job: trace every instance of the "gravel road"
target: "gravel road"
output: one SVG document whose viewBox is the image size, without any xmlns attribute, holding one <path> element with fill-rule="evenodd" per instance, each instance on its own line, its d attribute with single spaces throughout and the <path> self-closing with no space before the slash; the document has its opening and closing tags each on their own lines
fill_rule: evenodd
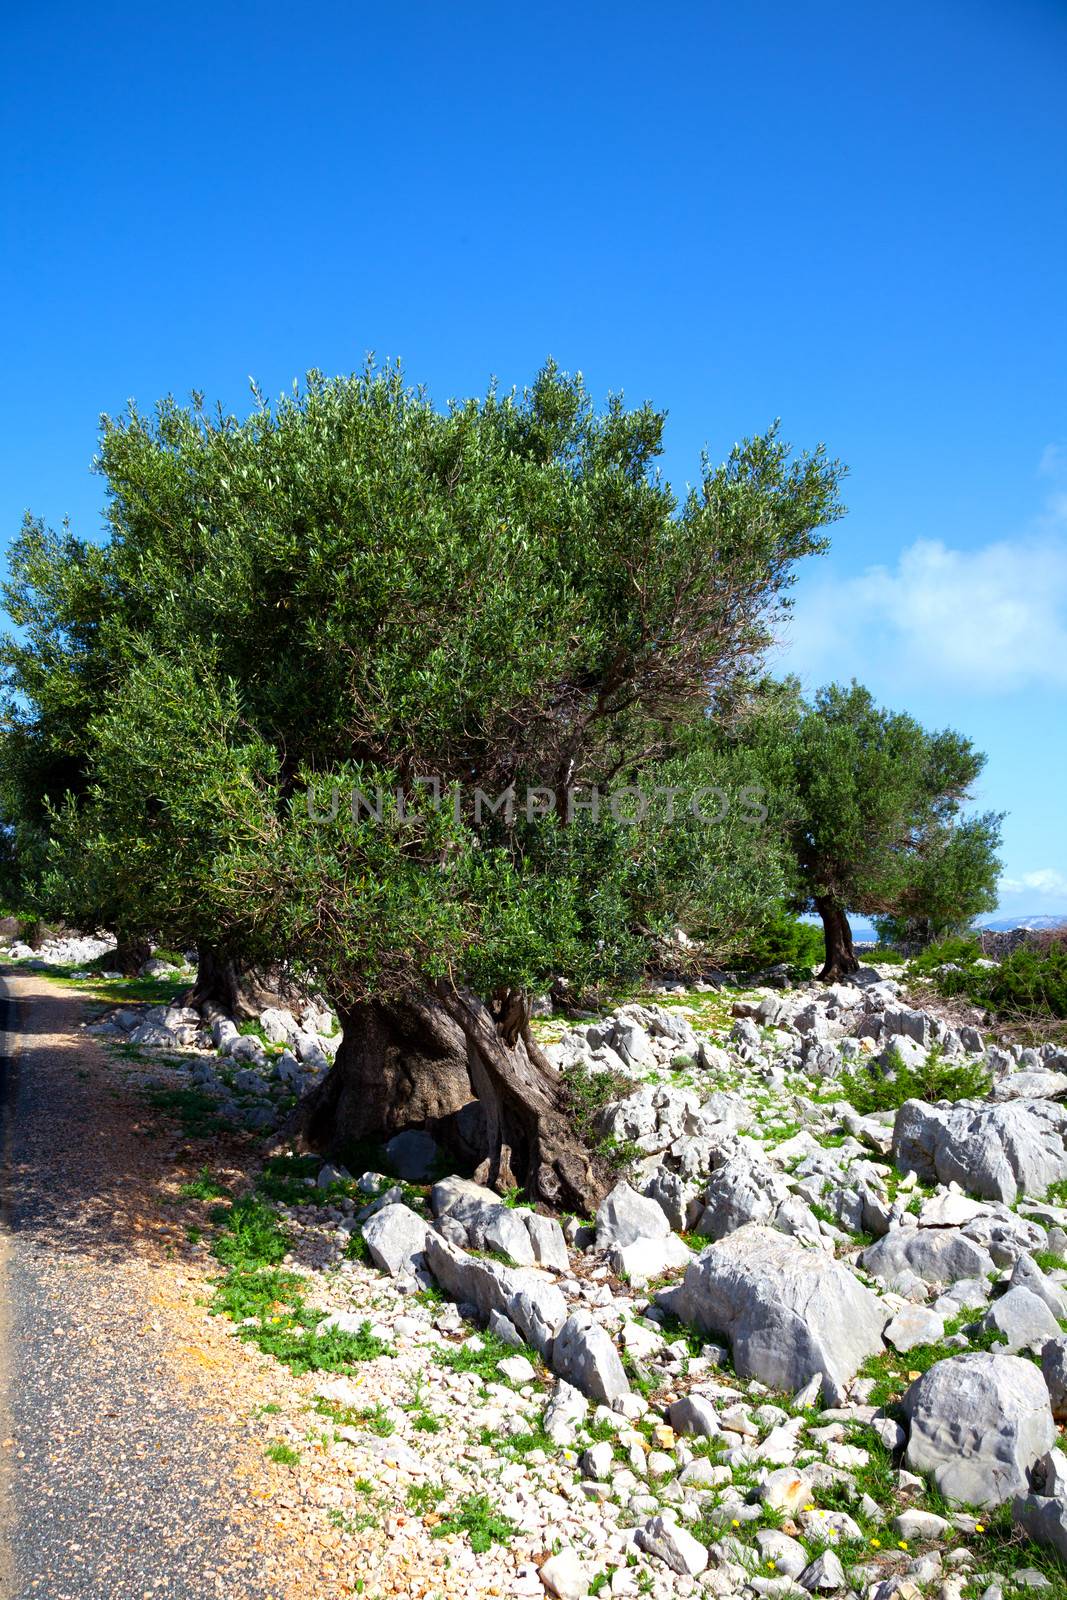
<svg viewBox="0 0 1067 1600">
<path fill-rule="evenodd" d="M 8 973 L 0 982 L 0 1152 L 0 1593 L 8 1600 L 125 1600 L 279 1596 L 287 1592 L 274 1552 L 264 1547 L 263 1520 L 242 1512 L 242 1480 L 248 1476 L 222 1416 L 211 1417 L 211 1398 L 191 1385 L 175 1352 L 174 1326 L 154 1261 L 160 1249 L 158 1175 L 168 1134 L 145 1126 L 144 1102 L 107 1071 L 100 1047 L 78 1032 L 79 999 L 34 975 Z"/>
</svg>

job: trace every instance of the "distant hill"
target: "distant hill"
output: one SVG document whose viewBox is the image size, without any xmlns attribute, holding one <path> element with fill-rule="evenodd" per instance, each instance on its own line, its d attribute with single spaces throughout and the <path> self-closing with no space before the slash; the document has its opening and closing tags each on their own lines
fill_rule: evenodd
<svg viewBox="0 0 1067 1600">
<path fill-rule="evenodd" d="M 1067 924 L 1067 912 L 1053 914 L 1019 914 L 1009 917 L 979 919 L 978 926 L 995 931 L 1009 931 L 1015 928 L 1024 928 L 1036 931 L 1044 929 L 1056 928 Z"/>
</svg>

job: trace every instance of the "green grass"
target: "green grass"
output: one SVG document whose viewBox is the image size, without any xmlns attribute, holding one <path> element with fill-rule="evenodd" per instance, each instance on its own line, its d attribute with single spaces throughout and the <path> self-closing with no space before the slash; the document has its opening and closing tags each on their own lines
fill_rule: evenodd
<svg viewBox="0 0 1067 1600">
<path fill-rule="evenodd" d="M 1043 1600 L 1067 1600 L 1067 1572 L 1055 1552 L 1032 1541 L 1012 1522 L 1010 1502 L 981 1517 L 985 1531 L 979 1538 L 968 1540 L 972 1547 L 979 1543 L 979 1572 L 996 1571 L 1009 1579 L 1022 1568 L 1034 1568 L 1047 1579 L 1050 1587 L 1037 1590 L 1011 1589 L 1011 1593 L 1040 1595 Z M 964 1593 L 969 1599 L 984 1592 L 985 1584 L 969 1584 Z"/>
<path fill-rule="evenodd" d="M 545 1456 L 551 1456 L 558 1450 L 541 1425 L 541 1421 L 521 1434 L 509 1434 L 506 1439 L 500 1434 L 493 1434 L 488 1443 L 493 1449 L 515 1461 L 529 1454 L 531 1450 L 544 1450 Z"/>
<path fill-rule="evenodd" d="M 457 1372 L 474 1373 L 487 1383 L 494 1382 L 507 1385 L 508 1381 L 498 1367 L 500 1361 L 510 1356 L 525 1355 L 536 1367 L 541 1361 L 535 1350 L 526 1345 L 516 1347 L 506 1343 L 497 1336 L 487 1330 L 476 1335 L 483 1348 L 476 1348 L 466 1344 L 451 1346 L 438 1351 L 434 1358 L 437 1364 L 447 1366 Z"/>
<path fill-rule="evenodd" d="M 177 1088 L 151 1088 L 146 1091 L 147 1097 L 153 1109 L 171 1116 L 180 1122 L 183 1135 L 191 1139 L 206 1138 L 218 1133 L 228 1124 L 219 1116 L 217 1102 L 198 1088 Z"/>
<path fill-rule="evenodd" d="M 264 1451 L 267 1458 L 278 1464 L 292 1467 L 298 1465 L 301 1459 L 300 1452 L 282 1442 L 274 1442 Z"/>
<path fill-rule="evenodd" d="M 1052 931 L 1043 939 L 1019 947 L 993 967 L 980 967 L 976 964 L 981 954 L 976 938 L 948 940 L 928 948 L 910 963 L 909 973 L 930 977 L 945 996 L 963 995 L 1005 1017 L 1034 1019 L 1040 1021 L 1067 1019 L 1067 938 Z M 950 964 L 958 970 L 944 972 L 937 969 Z"/>
<path fill-rule="evenodd" d="M 439 1485 L 428 1483 L 411 1485 L 407 1492 L 405 1503 L 408 1510 L 418 1515 L 425 1515 L 434 1510 L 446 1498 L 446 1490 Z"/>
<path fill-rule="evenodd" d="M 217 1283 L 214 1310 L 244 1324 L 237 1335 L 300 1374 L 311 1371 L 350 1372 L 359 1364 L 392 1352 L 390 1346 L 373 1334 L 367 1321 L 355 1332 L 320 1327 L 325 1313 L 307 1308 L 304 1297 L 307 1282 L 300 1275 L 280 1268 L 290 1243 L 272 1207 L 260 1195 L 245 1195 L 224 1211 L 223 1226 L 212 1247 L 217 1258 L 228 1270 Z"/>
<path fill-rule="evenodd" d="M 178 1194 L 187 1199 L 207 1200 L 229 1198 L 229 1190 L 212 1176 L 209 1168 L 205 1166 L 195 1178 L 181 1185 Z"/>
<path fill-rule="evenodd" d="M 396 1425 L 385 1407 L 379 1402 L 372 1406 L 363 1408 L 351 1414 L 351 1425 L 364 1428 L 379 1437 L 388 1437 L 395 1433 Z"/>
<path fill-rule="evenodd" d="M 513 1521 L 497 1511 L 486 1494 L 472 1494 L 461 1501 L 432 1531 L 433 1537 L 439 1538 L 454 1534 L 465 1534 L 475 1554 L 484 1554 L 495 1544 L 509 1545 L 517 1530 Z"/>
<path fill-rule="evenodd" d="M 945 1337 L 941 1341 L 916 1346 L 903 1354 L 887 1349 L 881 1354 L 873 1357 L 861 1368 L 861 1377 L 875 1380 L 869 1403 L 878 1406 L 890 1406 L 914 1380 L 908 1377 L 909 1372 L 923 1374 L 938 1362 L 966 1352 L 946 1343 L 950 1336 L 975 1323 L 981 1312 L 967 1309 L 945 1323 Z M 984 1333 L 967 1334 L 971 1350 L 995 1350 L 999 1341 L 995 1332 L 991 1330 Z"/>
<path fill-rule="evenodd" d="M 595 1125 L 598 1113 L 607 1105 L 632 1093 L 636 1087 L 635 1082 L 623 1074 L 606 1069 L 591 1072 L 579 1061 L 563 1069 L 561 1075 L 566 1095 L 569 1113 L 579 1133 L 585 1141 L 595 1148 L 608 1148 L 609 1141 L 600 1140 L 599 1144 Z"/>
<path fill-rule="evenodd" d="M 156 949 L 150 959 L 164 962 L 174 967 L 186 967 L 186 958 L 182 953 L 168 949 Z"/>
<path fill-rule="evenodd" d="M 276 1265 L 284 1258 L 289 1246 L 288 1236 L 281 1227 L 274 1209 L 257 1195 L 245 1195 L 233 1203 L 226 1215 L 226 1225 L 214 1247 L 217 1258 L 229 1267 L 251 1269 Z"/>
<path fill-rule="evenodd" d="M 323 1203 L 328 1191 L 309 1187 L 304 1180 L 315 1179 L 323 1164 L 319 1156 L 287 1153 L 270 1157 L 265 1161 L 257 1180 L 257 1189 L 271 1200 L 287 1205 Z"/>
<path fill-rule="evenodd" d="M 91 965 L 81 968 L 68 965 L 50 967 L 42 971 L 42 975 L 62 985 L 76 988 L 111 1006 L 117 1006 L 133 1002 L 142 1002 L 154 1005 L 172 1005 L 190 989 L 189 975 L 181 978 L 130 978 L 104 979 L 93 973 Z M 88 978 L 74 979 L 72 973 L 89 971 L 92 975 Z"/>
</svg>

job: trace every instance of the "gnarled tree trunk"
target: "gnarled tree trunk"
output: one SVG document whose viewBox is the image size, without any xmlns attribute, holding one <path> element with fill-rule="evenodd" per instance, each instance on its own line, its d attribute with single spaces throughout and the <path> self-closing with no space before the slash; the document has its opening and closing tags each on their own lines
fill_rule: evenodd
<svg viewBox="0 0 1067 1600">
<path fill-rule="evenodd" d="M 287 996 L 278 974 L 262 972 L 242 962 L 240 958 L 211 944 L 199 943 L 197 947 L 198 965 L 196 982 L 185 997 L 185 1003 L 200 1011 L 206 1018 L 223 1015 L 241 1020 L 256 1018 L 267 1008 L 287 1006 L 292 996 Z"/>
<path fill-rule="evenodd" d="M 592 1154 L 576 1130 L 562 1082 L 531 1034 L 527 997 L 515 990 L 500 991 L 489 1003 L 443 982 L 402 1000 L 370 1002 L 339 1012 L 344 1032 L 334 1065 L 319 1087 L 303 1100 L 282 1136 L 296 1137 L 314 1149 L 342 1153 L 345 1145 L 370 1138 L 381 1139 L 415 1125 L 448 1138 L 450 1121 L 476 1098 L 484 1118 L 483 1153 L 475 1178 L 501 1192 L 519 1185 L 529 1197 L 555 1208 L 592 1212 L 612 1181 L 606 1165 Z"/>
<path fill-rule="evenodd" d="M 855 953 L 851 930 L 845 910 L 835 901 L 829 898 L 817 898 L 815 902 L 816 908 L 822 920 L 825 940 L 825 963 L 818 976 L 820 981 L 833 982 L 859 971 L 860 963 Z"/>
</svg>

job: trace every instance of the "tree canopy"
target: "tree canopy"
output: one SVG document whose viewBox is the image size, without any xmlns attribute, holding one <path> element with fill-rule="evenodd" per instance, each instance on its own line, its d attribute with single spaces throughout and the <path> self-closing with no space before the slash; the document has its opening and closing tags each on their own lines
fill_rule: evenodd
<svg viewBox="0 0 1067 1600">
<path fill-rule="evenodd" d="M 1000 817 L 990 813 L 965 819 L 961 813 L 985 761 L 966 738 L 950 729 L 930 733 L 908 714 L 879 708 L 868 690 L 854 682 L 848 687 L 832 685 L 819 691 L 810 707 L 803 704 L 793 685 L 779 695 L 769 719 L 776 771 L 792 792 L 790 834 L 796 870 L 795 908 L 820 913 L 826 938 L 825 978 L 837 977 L 858 968 L 848 922 L 849 910 L 890 920 L 892 926 L 929 927 L 934 933 L 965 922 L 994 904 Z"/>
<path fill-rule="evenodd" d="M 424 1036 L 438 1026 L 435 1061 L 461 1046 L 491 1113 L 492 1177 L 531 1176 L 535 1192 L 589 1194 L 561 1128 L 559 1099 L 525 1025 L 524 994 L 558 976 L 587 984 L 629 976 L 679 921 L 720 939 L 766 912 L 783 890 L 782 850 L 736 802 L 718 823 L 695 817 L 688 801 L 708 788 L 742 789 L 756 768 L 712 735 L 758 665 L 800 559 L 825 547 L 824 529 L 839 513 L 840 466 L 820 450 L 794 456 L 776 428 L 740 443 L 681 497 L 656 472 L 665 415 L 615 399 L 595 409 L 581 381 L 548 365 L 528 391 L 436 407 L 395 368 L 331 380 L 312 373 L 301 390 L 242 419 L 172 402 L 104 422 L 98 463 L 107 485 L 108 541 L 100 547 L 28 522 L 14 553 L 7 605 L 24 632 L 2 650 L 8 694 L 4 797 L 27 863 L 26 892 L 70 914 L 266 962 L 285 957 L 316 978 L 339 1008 L 347 1035 L 324 1104 L 350 1129 L 384 1099 L 366 1094 L 367 1077 L 387 1075 L 403 1010 L 418 1003 Z M 588 809 L 592 788 L 641 787 L 636 820 Z"/>
</svg>

